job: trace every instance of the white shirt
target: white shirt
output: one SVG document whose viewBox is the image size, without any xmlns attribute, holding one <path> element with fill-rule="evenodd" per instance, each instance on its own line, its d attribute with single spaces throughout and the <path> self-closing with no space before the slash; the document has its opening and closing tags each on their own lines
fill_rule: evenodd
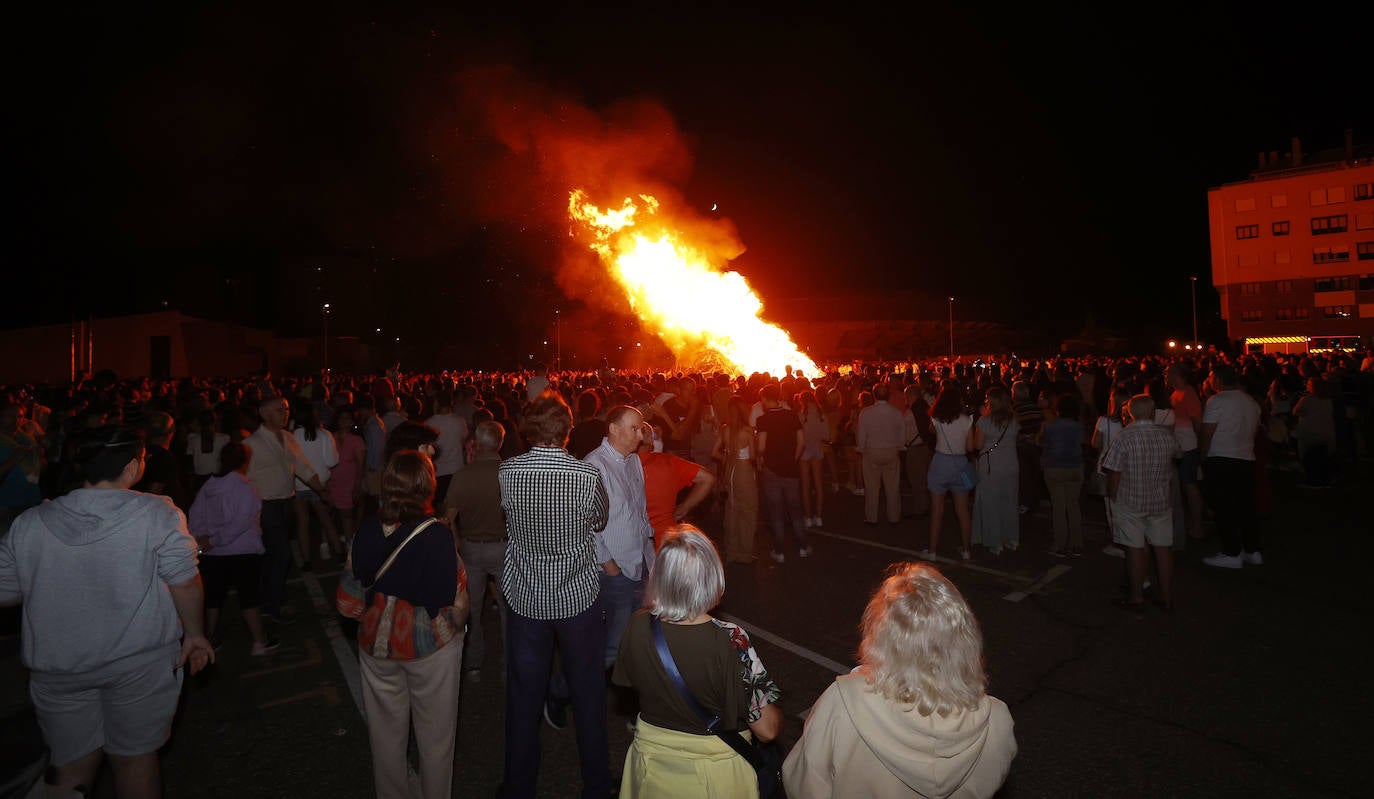
<svg viewBox="0 0 1374 799">
<path fill-rule="evenodd" d="M 1203 415 L 1203 425 L 1216 424 L 1206 457 L 1223 457 L 1251 461 L 1255 461 L 1254 442 L 1262 411 L 1257 402 L 1244 391 L 1237 389 L 1222 390 L 1207 400 Z"/>
<path fill-rule="evenodd" d="M 533 402 L 544 390 L 548 388 L 549 382 L 545 377 L 537 375 L 528 380 L 526 384 L 527 401 Z"/>
<path fill-rule="evenodd" d="M 252 453 L 247 474 L 248 478 L 264 501 L 293 498 L 295 494 L 294 478 L 298 477 L 307 482 L 315 473 L 306 459 L 296 438 L 285 430 L 276 435 L 264 425 L 259 426 L 244 442 Z"/>
<path fill-rule="evenodd" d="M 229 435 L 221 433 L 214 433 L 211 452 L 202 452 L 200 432 L 190 432 L 187 438 L 187 452 L 192 458 L 194 473 L 202 476 L 216 474 L 219 470 L 219 461 L 221 450 L 229 441 Z"/>
<path fill-rule="evenodd" d="M 969 432 L 973 424 L 973 418 L 966 414 L 962 414 L 953 421 L 947 424 L 932 417 L 932 424 L 935 429 L 935 438 L 936 452 L 951 455 L 963 455 L 967 453 L 968 447 L 967 443 Z"/>
<path fill-rule="evenodd" d="M 878 401 L 866 408 L 860 414 L 856 428 L 856 449 L 860 454 L 871 449 L 904 449 L 906 444 L 905 429 L 902 413 L 887 401 Z"/>
<path fill-rule="evenodd" d="M 464 467 L 464 449 L 468 431 L 467 421 L 454 413 L 432 415 L 425 423 L 439 432 L 435 443 L 438 453 L 438 459 L 434 462 L 436 476 L 452 475 Z"/>
<path fill-rule="evenodd" d="M 297 427 L 292 433 L 300 445 L 302 453 L 320 480 L 321 484 L 327 484 L 332 469 L 338 464 L 339 458 L 333 435 L 330 431 L 322 427 L 317 428 L 314 441 L 307 441 L 305 428 Z M 301 485 L 306 484 L 302 480 Z"/>
</svg>

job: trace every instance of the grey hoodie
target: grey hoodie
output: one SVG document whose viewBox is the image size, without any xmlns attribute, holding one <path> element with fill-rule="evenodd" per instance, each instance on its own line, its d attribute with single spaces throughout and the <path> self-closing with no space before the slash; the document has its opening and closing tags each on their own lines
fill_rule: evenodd
<svg viewBox="0 0 1374 799">
<path fill-rule="evenodd" d="M 0 601 L 23 599 L 22 661 L 35 675 L 95 677 L 120 673 L 154 661 L 180 645 L 180 622 L 167 585 L 185 582 L 197 575 L 196 544 L 187 531 L 184 515 L 166 497 L 127 490 L 82 488 L 33 508 L 18 517 L 0 544 Z"/>
</svg>

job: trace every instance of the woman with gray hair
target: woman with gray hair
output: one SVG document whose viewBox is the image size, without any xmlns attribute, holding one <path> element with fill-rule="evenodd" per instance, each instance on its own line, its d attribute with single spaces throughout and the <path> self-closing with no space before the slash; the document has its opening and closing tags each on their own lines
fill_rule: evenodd
<svg viewBox="0 0 1374 799">
<path fill-rule="evenodd" d="M 759 781 L 753 766 L 717 733 L 736 732 L 766 743 L 777 736 L 783 717 L 775 703 L 780 695 L 742 628 L 708 615 L 720 600 L 725 587 L 723 567 L 713 542 L 695 526 L 681 523 L 667 531 L 649 577 L 645 597 L 647 609 L 634 615 L 623 634 L 612 680 L 638 692 L 640 708 L 634 739 L 626 755 L 620 797 L 705 796 L 755 797 Z M 693 699 L 687 699 L 668 671 L 671 664 Z M 655 643 L 659 633 L 670 656 L 664 661 Z M 710 730 L 701 711 L 719 720 Z"/>
<path fill-rule="evenodd" d="M 863 617 L 859 668 L 836 679 L 813 706 L 802 735 L 783 764 L 783 779 L 788 799 L 820 799 L 824 797 L 954 797 L 968 799 L 991 796 L 1002 786 L 1017 750 L 1009 711 L 1003 702 L 986 694 L 981 632 L 974 615 L 956 588 L 931 565 L 920 562 L 897 564 L 869 602 Z"/>
</svg>

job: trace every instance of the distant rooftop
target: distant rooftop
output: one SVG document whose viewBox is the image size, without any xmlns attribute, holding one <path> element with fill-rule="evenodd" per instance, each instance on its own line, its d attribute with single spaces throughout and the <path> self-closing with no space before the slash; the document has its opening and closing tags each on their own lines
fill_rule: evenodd
<svg viewBox="0 0 1374 799">
<path fill-rule="evenodd" d="M 1314 153 L 1303 153 L 1299 138 L 1292 139 L 1291 149 L 1285 153 L 1274 151 L 1258 153 L 1257 167 L 1251 170 L 1249 178 L 1225 184 L 1232 185 L 1285 178 L 1305 174 L 1374 165 L 1374 144 L 1369 143 L 1358 145 L 1354 143 L 1352 130 L 1347 130 L 1344 146 L 1319 150 Z"/>
</svg>

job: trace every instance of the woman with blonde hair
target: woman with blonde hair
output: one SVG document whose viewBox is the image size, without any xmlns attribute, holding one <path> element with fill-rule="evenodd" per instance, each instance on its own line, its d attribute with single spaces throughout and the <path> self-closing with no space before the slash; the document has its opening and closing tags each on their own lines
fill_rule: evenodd
<svg viewBox="0 0 1374 799">
<path fill-rule="evenodd" d="M 723 568 L 713 542 L 691 524 L 680 524 L 668 530 L 649 576 L 645 597 L 647 609 L 632 616 L 621 641 L 612 681 L 637 691 L 640 707 L 634 739 L 627 753 L 619 795 L 626 798 L 681 796 L 757 797 L 759 779 L 752 764 L 737 747 L 752 746 L 745 735 L 765 743 L 778 736 L 783 716 L 775 704 L 780 690 L 769 676 L 742 628 L 708 615 L 721 599 L 725 585 Z"/>
<path fill-rule="evenodd" d="M 961 593 L 934 567 L 924 563 L 897 563 L 874 595 L 864 612 L 858 669 L 837 678 L 813 706 L 802 735 L 783 764 L 783 781 L 789 799 L 820 799 L 824 797 L 950 797 L 968 799 L 992 796 L 1003 784 L 1017 750 L 1011 715 L 1003 702 L 987 694 L 980 627 Z"/>
</svg>

